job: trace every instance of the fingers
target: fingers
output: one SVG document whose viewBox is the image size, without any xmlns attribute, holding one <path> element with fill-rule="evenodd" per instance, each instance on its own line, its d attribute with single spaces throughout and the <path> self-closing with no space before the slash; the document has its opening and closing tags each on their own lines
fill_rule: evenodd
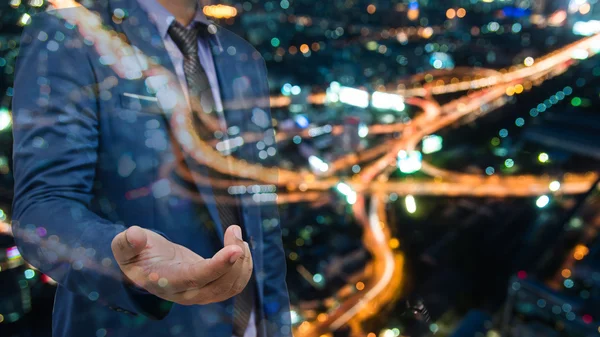
<svg viewBox="0 0 600 337">
<path fill-rule="evenodd" d="M 243 251 L 244 249 L 244 244 L 241 227 L 236 225 L 232 225 L 227 228 L 227 229 L 224 235 L 224 245 L 227 246 L 231 245 L 235 245 L 239 246 Z"/>
<path fill-rule="evenodd" d="M 253 262 L 251 254 L 249 247 L 247 243 L 245 243 L 245 254 L 243 258 L 240 258 L 241 264 L 241 269 L 238 277 L 234 282 L 231 288 L 232 296 L 234 296 L 242 292 L 248 283 L 252 275 L 253 269 Z"/>
<path fill-rule="evenodd" d="M 251 253 L 248 245 L 244 242 L 244 254 L 237 259 L 229 272 L 226 273 L 217 279 L 203 286 L 180 293 L 177 297 L 176 302 L 184 305 L 191 304 L 205 304 L 224 301 L 242 292 L 247 285 L 252 274 L 253 266 Z M 238 247 L 237 246 L 228 246 L 230 247 Z"/>
<path fill-rule="evenodd" d="M 190 288 L 200 288 L 209 283 L 219 278 L 229 272 L 233 267 L 239 258 L 244 255 L 244 251 L 237 245 L 229 245 L 217 252 L 212 258 L 203 260 L 189 266 L 189 274 L 187 277 Z"/>
<path fill-rule="evenodd" d="M 120 265 L 129 263 L 133 260 L 145 249 L 148 239 L 145 230 L 137 226 L 133 226 L 118 234 L 112 241 L 111 246 L 115 259 Z"/>
</svg>

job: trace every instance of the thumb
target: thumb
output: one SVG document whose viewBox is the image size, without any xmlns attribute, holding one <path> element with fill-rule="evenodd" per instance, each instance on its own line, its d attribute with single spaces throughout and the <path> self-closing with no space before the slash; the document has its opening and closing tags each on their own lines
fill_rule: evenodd
<svg viewBox="0 0 600 337">
<path fill-rule="evenodd" d="M 118 234 L 113 240 L 111 246 L 116 261 L 120 264 L 125 264 L 129 262 L 142 252 L 146 246 L 148 238 L 145 230 L 137 226 L 133 226 Z"/>
</svg>

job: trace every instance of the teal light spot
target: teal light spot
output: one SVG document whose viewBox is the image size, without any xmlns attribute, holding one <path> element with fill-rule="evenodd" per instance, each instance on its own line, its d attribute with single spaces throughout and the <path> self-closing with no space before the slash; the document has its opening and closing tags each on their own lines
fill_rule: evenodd
<svg viewBox="0 0 600 337">
<path fill-rule="evenodd" d="M 537 106 L 537 110 L 540 112 L 542 112 L 546 111 L 547 108 L 545 104 L 541 103 Z"/>
<path fill-rule="evenodd" d="M 569 279 L 565 279 L 565 281 L 563 283 L 565 287 L 570 289 L 571 288 L 575 285 L 574 284 L 573 280 Z"/>
<path fill-rule="evenodd" d="M 323 282 L 323 276 L 320 274 L 315 274 L 313 277 L 313 281 L 317 283 L 319 283 Z"/>
<path fill-rule="evenodd" d="M 92 291 L 94 292 L 91 292 L 88 296 L 88 297 L 91 301 L 95 301 L 98 300 L 99 296 L 98 292 Z"/>
<path fill-rule="evenodd" d="M 565 94 L 566 95 L 571 95 L 573 91 L 573 90 L 570 86 L 566 86 L 563 90 L 563 91 Z"/>
<path fill-rule="evenodd" d="M 26 279 L 31 279 L 35 276 L 35 272 L 31 269 L 26 269 L 28 270 L 25 270 L 24 274 Z"/>
<path fill-rule="evenodd" d="M 519 127 L 521 127 L 525 124 L 525 120 L 522 118 L 517 118 L 515 121 L 515 125 Z"/>
</svg>

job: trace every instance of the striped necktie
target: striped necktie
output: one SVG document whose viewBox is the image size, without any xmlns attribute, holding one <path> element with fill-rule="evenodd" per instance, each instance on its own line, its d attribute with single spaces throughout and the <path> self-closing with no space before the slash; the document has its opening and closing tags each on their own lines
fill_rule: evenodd
<svg viewBox="0 0 600 337">
<path fill-rule="evenodd" d="M 214 108 L 214 100 L 209 80 L 205 71 L 200 62 L 199 55 L 198 39 L 201 33 L 207 29 L 207 26 L 200 23 L 197 23 L 188 28 L 184 27 L 175 20 L 168 30 L 169 35 L 182 53 L 184 58 L 183 67 L 190 97 L 201 97 L 201 103 L 196 109 Z M 234 300 L 233 327 L 233 332 L 234 336 L 242 337 L 248 326 L 255 299 L 254 282 L 251 280 L 248 285 Z M 214 193 L 216 207 L 218 211 L 223 232 L 231 225 L 236 224 L 242 226 L 240 213 L 237 205 L 232 206 L 224 200 L 219 200 L 225 197 L 219 193 Z M 208 168 L 209 175 L 209 179 L 223 178 L 225 176 Z M 204 137 L 208 136 L 208 132 L 203 130 L 202 125 L 198 125 L 198 131 Z M 233 177 L 225 177 L 227 179 L 233 182 Z M 204 111 L 194 111 L 194 113 L 204 113 Z"/>
</svg>

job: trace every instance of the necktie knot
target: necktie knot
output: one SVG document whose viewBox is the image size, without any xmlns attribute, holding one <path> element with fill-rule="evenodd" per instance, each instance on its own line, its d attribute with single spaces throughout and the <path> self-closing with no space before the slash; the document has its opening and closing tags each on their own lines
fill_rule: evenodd
<svg viewBox="0 0 600 337">
<path fill-rule="evenodd" d="M 198 23 L 194 23 L 191 27 L 186 27 L 182 26 L 179 22 L 174 21 L 169 28 L 168 33 L 171 38 L 185 57 L 189 57 L 194 56 L 198 54 L 198 38 L 200 34 L 200 30 L 202 29 L 202 24 Z"/>
</svg>

